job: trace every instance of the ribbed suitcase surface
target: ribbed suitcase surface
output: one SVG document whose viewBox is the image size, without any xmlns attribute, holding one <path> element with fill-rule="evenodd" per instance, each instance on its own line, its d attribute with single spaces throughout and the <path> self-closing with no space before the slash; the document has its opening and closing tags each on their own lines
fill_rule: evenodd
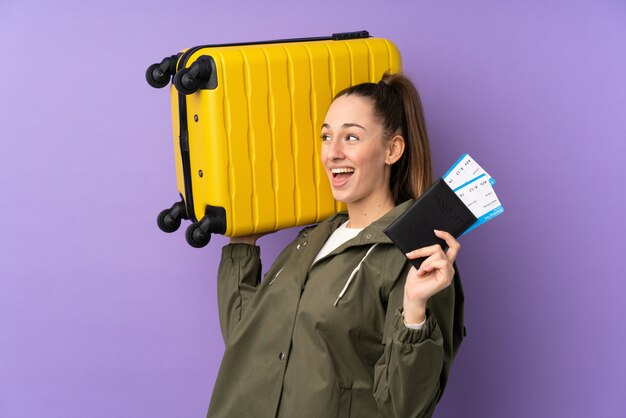
<svg viewBox="0 0 626 418">
<path fill-rule="evenodd" d="M 325 114 L 335 94 L 348 86 L 367 81 L 377 82 L 385 72 L 397 72 L 402 69 L 398 49 L 388 40 L 377 38 L 363 39 L 307 41 L 197 48 L 183 55 L 178 63 L 178 71 L 188 69 L 197 61 L 211 62 L 211 80 L 193 94 L 184 95 L 172 84 L 171 91 L 172 115 L 178 189 L 185 201 L 187 216 L 193 221 L 200 221 L 210 208 L 223 208 L 225 231 L 211 231 L 233 236 L 270 231 L 319 222 L 342 208 L 333 198 L 329 183 L 320 160 L 320 134 Z"/>
</svg>

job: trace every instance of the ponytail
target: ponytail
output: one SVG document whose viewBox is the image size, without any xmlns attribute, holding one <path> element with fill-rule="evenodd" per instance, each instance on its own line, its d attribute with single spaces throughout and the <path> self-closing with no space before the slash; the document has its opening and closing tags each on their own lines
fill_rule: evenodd
<svg viewBox="0 0 626 418">
<path fill-rule="evenodd" d="M 393 74 L 386 73 L 378 83 L 364 83 L 350 87 L 337 94 L 336 98 L 346 95 L 355 95 L 372 99 L 374 106 L 374 114 L 382 124 L 386 138 L 390 138 L 395 135 L 401 135 L 405 141 L 405 150 L 401 157 L 391 166 L 390 187 L 394 201 L 396 205 L 411 198 L 418 198 L 433 182 L 433 177 L 430 147 L 425 124 L 424 115 L 419 95 L 413 83 L 405 76 L 399 73 Z"/>
</svg>

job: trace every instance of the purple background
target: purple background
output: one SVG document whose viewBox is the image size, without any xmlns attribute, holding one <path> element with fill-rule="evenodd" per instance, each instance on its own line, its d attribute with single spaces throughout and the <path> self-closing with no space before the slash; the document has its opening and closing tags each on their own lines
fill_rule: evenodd
<svg viewBox="0 0 626 418">
<path fill-rule="evenodd" d="M 198 44 L 326 35 L 333 32 L 365 29 L 394 41 L 403 53 L 405 71 L 414 78 L 423 96 L 438 175 L 464 152 L 471 153 L 497 180 L 496 189 L 507 212 L 463 238 L 459 263 L 465 284 L 468 337 L 453 368 L 451 382 L 436 415 L 442 417 L 626 417 L 626 366 L 625 239 L 623 167 L 626 146 L 626 7 L 623 1 L 532 0 L 523 2 L 442 0 L 414 1 L 316 1 L 297 4 L 287 1 L 188 2 L 77 1 L 54 2 L 5 0 L 0 5 L 0 197 L 0 417 L 17 418 L 44 416 L 55 418 L 102 417 L 204 417 L 223 348 L 217 320 L 215 273 L 223 237 L 216 236 L 205 250 L 192 249 L 184 242 L 184 228 L 169 236 L 157 230 L 156 213 L 177 200 L 168 92 L 149 88 L 143 77 L 148 65 L 185 47 Z M 292 229 L 262 239 L 266 265 L 294 234 Z"/>
</svg>

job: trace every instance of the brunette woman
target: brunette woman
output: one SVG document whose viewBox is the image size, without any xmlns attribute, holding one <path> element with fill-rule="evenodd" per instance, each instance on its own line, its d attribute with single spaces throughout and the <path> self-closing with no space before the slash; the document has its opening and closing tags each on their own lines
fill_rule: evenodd
<svg viewBox="0 0 626 418">
<path fill-rule="evenodd" d="M 280 254 L 262 281 L 257 236 L 233 238 L 223 251 L 218 280 L 220 320 L 226 348 L 207 417 L 304 418 L 353 417 L 430 417 L 446 385 L 452 360 L 463 337 L 462 288 L 453 264 L 460 248 L 458 242 L 445 231 L 432 231 L 450 246 L 445 252 L 438 246 L 420 248 L 406 255 L 400 252 L 382 231 L 433 183 L 430 151 L 420 99 L 413 84 L 402 74 L 384 75 L 380 82 L 356 85 L 339 93 L 331 105 L 321 128 L 322 160 L 336 200 L 346 203 L 348 210 L 304 231 Z M 407 259 L 427 257 L 418 271 Z"/>
</svg>

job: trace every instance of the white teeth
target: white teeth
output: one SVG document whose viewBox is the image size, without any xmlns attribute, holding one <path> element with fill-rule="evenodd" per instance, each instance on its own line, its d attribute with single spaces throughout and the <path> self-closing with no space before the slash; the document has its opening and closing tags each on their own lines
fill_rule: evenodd
<svg viewBox="0 0 626 418">
<path fill-rule="evenodd" d="M 330 171 L 334 174 L 351 173 L 355 171 L 353 168 L 335 168 Z"/>
</svg>

